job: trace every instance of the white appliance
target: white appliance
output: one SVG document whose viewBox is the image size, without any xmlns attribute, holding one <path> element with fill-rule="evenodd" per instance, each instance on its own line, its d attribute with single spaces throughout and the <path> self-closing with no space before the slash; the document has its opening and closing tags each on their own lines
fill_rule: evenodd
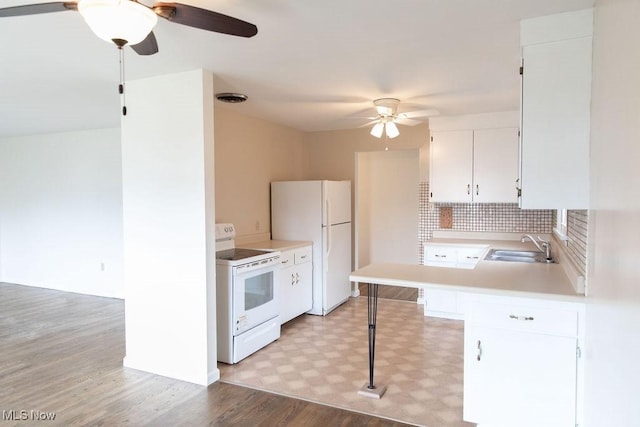
<svg viewBox="0 0 640 427">
<path fill-rule="evenodd" d="M 349 298 L 351 294 L 351 285 L 349 278 L 351 266 L 351 181 L 284 181 L 271 183 L 271 230 L 273 239 L 313 241 L 313 305 L 310 314 L 325 315 Z"/>
<path fill-rule="evenodd" d="M 217 352 L 219 361 L 231 364 L 236 363 L 280 337 L 279 300 L 279 292 L 280 252 L 235 248 L 235 229 L 232 224 L 216 224 L 216 264 Z"/>
</svg>

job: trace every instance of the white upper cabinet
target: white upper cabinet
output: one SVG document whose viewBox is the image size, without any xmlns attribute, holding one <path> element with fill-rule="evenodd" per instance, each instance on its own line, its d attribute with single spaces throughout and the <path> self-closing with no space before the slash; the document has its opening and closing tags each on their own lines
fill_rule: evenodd
<svg viewBox="0 0 640 427">
<path fill-rule="evenodd" d="M 518 174 L 518 128 L 504 128 L 500 129 L 474 130 L 473 197 L 473 201 L 483 203 L 517 203 L 517 197 L 516 182 Z"/>
<path fill-rule="evenodd" d="M 477 115 L 435 118 L 430 120 L 431 135 L 430 158 L 430 183 L 431 201 L 438 202 L 517 203 L 518 155 L 518 113 L 508 112 Z"/>
<path fill-rule="evenodd" d="M 582 209 L 588 208 L 590 108 L 592 46 L 593 10 L 584 10 L 521 21 L 521 42 L 523 59 L 521 113 L 521 159 L 520 180 L 522 191 L 520 206 L 527 209 L 554 209 L 559 208 Z"/>
<path fill-rule="evenodd" d="M 431 137 L 430 155 L 430 182 L 431 200 L 435 202 L 470 202 L 472 198 L 471 192 L 473 165 L 473 131 L 452 131 L 433 133 Z"/>
</svg>

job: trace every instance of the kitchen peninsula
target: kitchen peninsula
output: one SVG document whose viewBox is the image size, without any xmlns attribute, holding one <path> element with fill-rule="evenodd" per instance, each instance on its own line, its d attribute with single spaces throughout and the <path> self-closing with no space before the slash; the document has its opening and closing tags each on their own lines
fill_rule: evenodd
<svg viewBox="0 0 640 427">
<path fill-rule="evenodd" d="M 528 263 L 493 261 L 481 258 L 474 269 L 465 269 L 405 264 L 375 263 L 356 270 L 349 276 L 352 281 L 370 284 L 369 306 L 377 309 L 376 290 L 378 284 L 436 290 L 455 291 L 464 294 L 464 419 L 485 426 L 517 424 L 524 425 L 566 426 L 581 424 L 582 412 L 583 364 L 581 350 L 584 346 L 584 296 L 576 293 L 575 283 L 568 277 L 565 267 L 560 263 Z M 529 245 L 514 241 L 475 240 L 489 248 L 512 249 L 531 249 Z M 370 386 L 384 389 L 373 384 L 373 353 L 370 358 Z M 369 331 L 373 330 L 375 343 L 375 312 L 370 318 Z M 448 244 L 469 242 L 462 240 L 452 239 Z"/>
</svg>

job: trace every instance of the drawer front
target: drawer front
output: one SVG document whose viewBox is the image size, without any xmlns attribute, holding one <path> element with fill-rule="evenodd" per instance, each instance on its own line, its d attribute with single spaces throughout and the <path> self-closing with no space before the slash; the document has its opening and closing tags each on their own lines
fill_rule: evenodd
<svg viewBox="0 0 640 427">
<path fill-rule="evenodd" d="M 467 248 L 459 248 L 457 255 L 457 262 L 466 264 L 469 263 L 473 264 L 477 263 L 486 251 L 485 249 Z"/>
<path fill-rule="evenodd" d="M 575 310 L 522 305 L 481 302 L 474 301 L 469 304 L 466 320 L 472 324 L 519 331 L 571 337 L 576 337 L 578 332 L 578 314 Z"/>
<path fill-rule="evenodd" d="M 294 265 L 294 251 L 292 250 L 288 250 L 286 251 L 282 251 L 281 254 L 281 264 L 283 268 L 285 268 Z"/>
<path fill-rule="evenodd" d="M 307 246 L 309 247 L 306 247 L 295 250 L 295 264 L 301 264 L 306 262 L 310 262 L 312 259 L 312 246 Z"/>
<path fill-rule="evenodd" d="M 424 257 L 425 265 L 427 262 L 431 263 L 435 262 L 450 263 L 456 263 L 456 249 L 447 247 L 425 246 Z"/>
</svg>

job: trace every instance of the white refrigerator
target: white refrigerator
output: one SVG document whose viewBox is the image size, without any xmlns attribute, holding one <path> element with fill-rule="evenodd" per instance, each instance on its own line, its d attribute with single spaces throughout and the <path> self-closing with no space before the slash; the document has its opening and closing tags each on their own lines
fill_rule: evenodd
<svg viewBox="0 0 640 427">
<path fill-rule="evenodd" d="M 313 295 L 312 308 L 308 313 L 318 315 L 325 315 L 348 299 L 351 294 L 351 285 L 349 278 L 351 267 L 351 181 L 334 181 L 283 181 L 271 183 L 271 231 L 273 240 L 313 241 Z"/>
</svg>

